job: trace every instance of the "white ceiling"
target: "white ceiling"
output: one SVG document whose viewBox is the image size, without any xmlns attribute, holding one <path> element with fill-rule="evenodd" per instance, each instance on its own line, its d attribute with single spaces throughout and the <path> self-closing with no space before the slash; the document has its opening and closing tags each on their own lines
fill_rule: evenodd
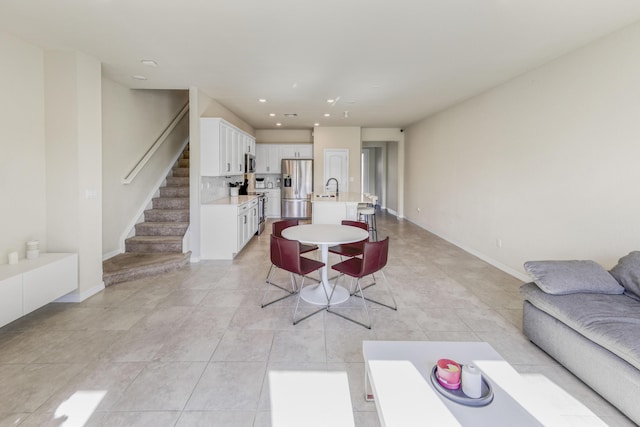
<svg viewBox="0 0 640 427">
<path fill-rule="evenodd" d="M 435 112 L 496 85 L 640 19 L 640 0 L 218 0 L 1 0 L 0 5 L 0 29 L 44 47 L 82 51 L 101 60 L 105 76 L 132 88 L 185 89 L 194 85 L 258 129 L 276 128 L 278 120 L 285 129 L 311 128 L 316 121 L 324 126 L 404 127 Z M 152 59 L 158 62 L 157 69 L 141 65 L 140 59 Z M 146 81 L 133 80 L 132 75 L 146 75 Z M 298 113 L 298 118 L 285 118 L 284 113 Z M 257 103 L 257 98 L 267 98 L 266 104 Z M 325 102 L 328 98 L 338 99 L 332 105 Z"/>
</svg>

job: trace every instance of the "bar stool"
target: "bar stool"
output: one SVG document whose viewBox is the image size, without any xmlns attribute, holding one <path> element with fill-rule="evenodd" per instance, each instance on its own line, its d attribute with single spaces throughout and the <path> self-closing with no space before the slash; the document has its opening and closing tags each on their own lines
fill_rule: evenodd
<svg viewBox="0 0 640 427">
<path fill-rule="evenodd" d="M 372 237 L 371 241 L 377 241 L 377 225 L 375 215 L 376 208 L 378 197 L 374 195 L 370 196 L 371 204 L 367 206 L 363 207 L 358 207 L 357 211 L 360 221 L 368 223 L 369 231 Z"/>
</svg>

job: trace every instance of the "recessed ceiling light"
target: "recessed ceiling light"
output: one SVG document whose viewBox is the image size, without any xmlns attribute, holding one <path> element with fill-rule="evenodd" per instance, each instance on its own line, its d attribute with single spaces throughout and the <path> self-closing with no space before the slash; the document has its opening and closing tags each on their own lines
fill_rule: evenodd
<svg viewBox="0 0 640 427">
<path fill-rule="evenodd" d="M 316 127 L 320 126 L 320 124 L 318 123 L 314 123 L 315 128 Z"/>
<path fill-rule="evenodd" d="M 276 122 L 276 126 L 282 126 L 282 123 L 278 122 L 277 124 Z"/>
<path fill-rule="evenodd" d="M 277 115 L 274 113 L 269 113 L 270 118 L 271 117 L 275 117 Z"/>
<path fill-rule="evenodd" d="M 142 75 L 133 75 L 132 78 L 138 80 L 147 80 L 147 77 Z"/>
<path fill-rule="evenodd" d="M 327 101 L 325 102 L 329 103 L 333 103 L 336 101 L 333 99 L 327 99 Z"/>
<path fill-rule="evenodd" d="M 142 59 L 141 62 L 143 65 L 153 67 L 157 67 L 158 65 L 156 61 L 148 59 Z"/>
<path fill-rule="evenodd" d="M 266 103 L 267 101 L 266 99 L 262 98 L 261 98 L 257 100 L 259 101 L 258 102 L 262 103 Z"/>
<path fill-rule="evenodd" d="M 330 113 L 326 113 L 325 112 L 324 117 L 330 117 Z"/>
</svg>

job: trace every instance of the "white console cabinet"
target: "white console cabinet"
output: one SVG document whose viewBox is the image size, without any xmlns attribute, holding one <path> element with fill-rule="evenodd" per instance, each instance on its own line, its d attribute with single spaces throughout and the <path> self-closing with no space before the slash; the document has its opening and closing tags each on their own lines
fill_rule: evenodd
<svg viewBox="0 0 640 427">
<path fill-rule="evenodd" d="M 57 299 L 78 288 L 78 254 L 60 253 L 43 253 L 35 260 L 23 260 L 17 264 L 11 265 L 0 265 L 0 326 L 5 325 Z"/>
</svg>

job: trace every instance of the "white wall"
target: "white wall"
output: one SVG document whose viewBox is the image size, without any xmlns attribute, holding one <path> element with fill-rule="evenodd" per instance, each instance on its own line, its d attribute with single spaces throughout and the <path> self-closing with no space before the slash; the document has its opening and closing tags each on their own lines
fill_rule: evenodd
<svg viewBox="0 0 640 427">
<path fill-rule="evenodd" d="M 0 196 L 4 202 L 0 222 L 0 263 L 6 263 L 6 252 L 17 250 L 24 259 L 24 243 L 31 239 L 39 239 L 41 251 L 79 253 L 79 288 L 69 300 L 80 300 L 102 288 L 101 239 L 101 105 L 100 88 L 101 64 L 93 58 L 76 52 L 48 51 L 0 32 L 0 150 Z M 86 190 L 96 190 L 96 198 L 86 198 Z"/>
<path fill-rule="evenodd" d="M 311 129 L 304 130 L 286 129 L 258 129 L 255 133 L 257 143 L 313 143 L 313 138 Z"/>
<path fill-rule="evenodd" d="M 255 129 L 241 118 L 212 98 L 200 91 L 199 100 L 204 104 L 202 109 L 199 113 L 199 117 L 217 117 L 222 118 L 244 131 L 254 136 L 255 136 Z"/>
<path fill-rule="evenodd" d="M 32 239 L 39 239 L 41 251 L 47 250 L 46 229 L 46 184 L 45 141 L 44 72 L 44 58 L 42 49 L 0 32 L 0 35 L 0 105 L 0 197 L 3 201 L 0 211 L 0 264 L 7 263 L 7 252 L 18 251 L 21 259 L 25 257 L 25 242 Z"/>
<path fill-rule="evenodd" d="M 399 159 L 398 152 L 399 142 L 395 141 L 390 141 L 387 145 L 387 155 L 386 196 L 385 207 L 391 212 L 399 216 L 401 211 L 399 208 L 399 197 L 400 199 L 399 187 L 402 176 L 398 173 Z"/>
<path fill-rule="evenodd" d="M 102 121 L 101 94 L 101 64 L 96 59 L 80 53 L 65 51 L 46 51 L 45 56 L 44 78 L 45 84 L 46 132 L 47 228 L 48 249 L 52 252 L 78 252 L 78 290 L 68 297 L 69 301 L 80 301 L 104 288 L 102 280 L 101 243 L 102 239 L 101 156 L 102 143 L 101 126 Z"/>
<path fill-rule="evenodd" d="M 108 256 L 123 251 L 123 240 L 145 206 L 146 202 L 166 175 L 166 170 L 172 166 L 174 158 L 188 136 L 188 117 L 183 119 L 130 184 L 123 184 L 122 179 L 128 174 L 180 111 L 188 101 L 188 90 L 132 90 L 108 79 L 102 78 L 102 98 L 103 120 L 102 134 L 103 142 L 102 154 L 103 160 L 103 235 L 102 254 Z"/>
<path fill-rule="evenodd" d="M 361 142 L 361 127 L 315 127 L 314 132 L 314 192 L 324 192 L 324 150 L 331 148 L 349 149 L 349 173 L 350 181 L 348 187 L 350 192 L 359 192 L 361 187 L 360 183 L 361 169 L 360 164 Z"/>
<path fill-rule="evenodd" d="M 409 219 L 524 279 L 522 262 L 537 259 L 594 259 L 608 268 L 629 251 L 639 249 L 640 235 L 640 168 L 637 163 L 640 158 L 640 23 L 525 74 L 505 84 L 409 127 L 406 132 L 406 190 L 405 213 Z M 502 247 L 497 247 L 496 240 L 501 239 Z"/>
</svg>

